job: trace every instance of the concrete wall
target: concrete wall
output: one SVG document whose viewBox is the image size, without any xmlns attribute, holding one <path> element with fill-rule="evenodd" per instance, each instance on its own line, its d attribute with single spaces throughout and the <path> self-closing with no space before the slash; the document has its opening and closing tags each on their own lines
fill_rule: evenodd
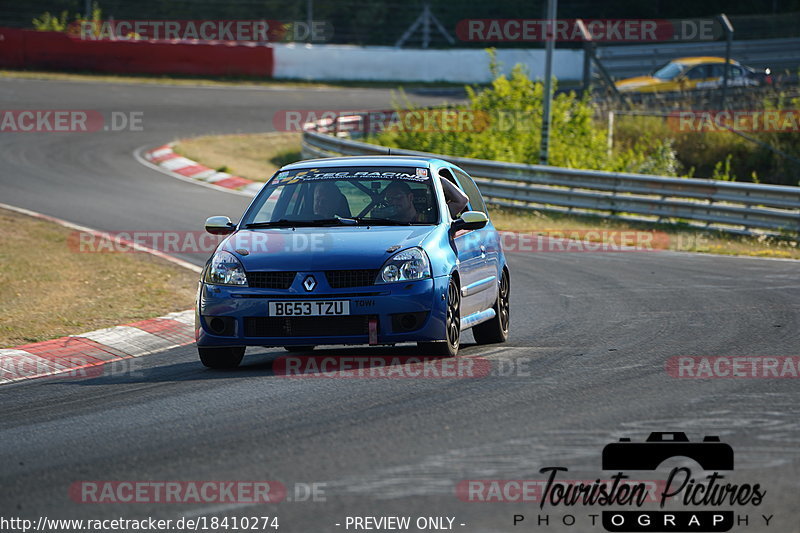
<svg viewBox="0 0 800 533">
<path fill-rule="evenodd" d="M 488 53 L 480 49 L 453 49 L 439 50 L 399 49 L 392 47 L 365 47 L 342 45 L 266 44 L 221 41 L 165 41 L 83 40 L 62 33 L 0 28 L 0 68 L 37 68 L 59 70 L 81 70 L 122 73 L 191 74 L 218 76 L 239 75 L 324 81 L 329 80 L 357 80 L 474 83 L 491 82 Z M 497 50 L 497 59 L 506 74 L 518 63 L 524 64 L 533 78 L 542 78 L 544 73 L 544 49 L 539 49 Z M 580 80 L 582 73 L 583 51 L 557 49 L 554 58 L 554 75 L 560 80 Z"/>
<path fill-rule="evenodd" d="M 274 78 L 320 80 L 386 80 L 409 81 L 444 81 L 474 83 L 490 81 L 489 56 L 484 50 L 460 49 L 438 50 L 400 49 L 389 47 L 364 47 L 341 45 L 274 44 L 275 60 Z M 497 50 L 497 58 L 504 72 L 509 72 L 517 62 L 526 65 L 533 78 L 542 78 L 544 74 L 544 49 L 539 49 Z M 554 55 L 553 74 L 560 80 L 580 80 L 582 75 L 583 50 L 557 50 Z"/>
</svg>

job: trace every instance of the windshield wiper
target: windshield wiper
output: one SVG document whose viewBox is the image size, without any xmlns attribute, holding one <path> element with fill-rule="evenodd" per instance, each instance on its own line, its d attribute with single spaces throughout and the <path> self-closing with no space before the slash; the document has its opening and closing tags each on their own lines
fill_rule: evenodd
<svg viewBox="0 0 800 533">
<path fill-rule="evenodd" d="M 353 225 L 357 224 L 357 220 L 355 218 L 341 217 L 336 214 L 335 218 L 329 219 L 325 219 L 319 222 L 327 223 L 325 224 L 331 223 L 345 225 Z"/>
<path fill-rule="evenodd" d="M 379 225 L 398 225 L 403 226 L 408 225 L 412 225 L 412 222 L 405 222 L 393 219 L 384 218 L 366 217 L 355 217 L 354 220 L 360 224 Z"/>
<path fill-rule="evenodd" d="M 265 221 L 249 223 L 245 225 L 245 228 L 256 228 L 279 227 L 293 227 L 296 225 L 296 221 L 292 221 L 285 219 L 281 219 L 277 221 Z"/>
</svg>

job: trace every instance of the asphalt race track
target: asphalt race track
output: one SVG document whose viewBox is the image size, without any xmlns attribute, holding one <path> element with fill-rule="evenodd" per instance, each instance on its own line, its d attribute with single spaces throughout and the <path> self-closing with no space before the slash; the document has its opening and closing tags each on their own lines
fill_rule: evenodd
<svg viewBox="0 0 800 533">
<path fill-rule="evenodd" d="M 289 379 L 273 375 L 272 362 L 283 350 L 249 349 L 241 368 L 230 372 L 203 369 L 192 345 L 139 359 L 137 371 L 89 379 L 43 379 L 0 387 L 0 516 L 64 518 L 278 516 L 282 532 L 345 531 L 346 516 L 454 516 L 453 529 L 468 532 L 521 531 L 604 531 L 588 519 L 603 509 L 585 506 L 539 508 L 538 503 L 470 502 L 457 498 L 455 488 L 462 480 L 543 480 L 542 466 L 568 467 L 559 479 L 592 480 L 613 474 L 601 471 L 602 446 L 624 436 L 642 442 L 651 431 L 684 431 L 693 441 L 716 434 L 736 451 L 736 467 L 727 480 L 760 485 L 767 492 L 761 505 L 722 506 L 750 519 L 735 531 L 800 532 L 797 502 L 800 480 L 800 428 L 797 379 L 680 379 L 669 376 L 665 365 L 672 356 L 800 356 L 800 265 L 796 262 L 661 252 L 657 253 L 509 253 L 512 276 L 512 331 L 507 345 L 475 347 L 470 334 L 460 356 L 491 360 L 492 375 L 477 379 Z M 143 132 L 72 134 L 36 133 L 0 134 L 0 201 L 103 230 L 197 230 L 212 213 L 238 217 L 249 199 L 167 177 L 138 163 L 131 155 L 136 148 L 156 146 L 183 136 L 272 130 L 272 114 L 280 109 L 384 108 L 390 105 L 390 91 L 373 89 L 313 90 L 229 89 L 0 80 L 0 103 L 14 109 L 82 109 L 144 111 Z M 82 504 L 69 498 L 70 485 L 80 481 L 278 480 L 289 488 L 291 501 L 257 506 L 146 503 Z M 325 354 L 413 354 L 413 347 L 325 349 Z M 295 485 L 322 483 L 325 501 L 295 501 Z M 182 258 L 201 265 L 207 258 L 185 253 Z M 550 515 L 550 525 L 537 525 L 537 515 Z M 562 524 L 564 514 L 575 515 L 575 526 Z M 523 524 L 512 526 L 513 514 L 525 515 Z M 415 98 L 424 104 L 442 100 L 431 96 Z M 760 515 L 774 515 L 768 528 Z"/>
</svg>

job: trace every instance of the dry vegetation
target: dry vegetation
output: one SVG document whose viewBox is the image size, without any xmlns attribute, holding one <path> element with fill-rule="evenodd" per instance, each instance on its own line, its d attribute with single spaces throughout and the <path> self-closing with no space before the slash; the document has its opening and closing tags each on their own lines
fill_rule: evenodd
<svg viewBox="0 0 800 533">
<path fill-rule="evenodd" d="M 0 233 L 0 304 L 0 347 L 11 347 L 159 316 L 170 312 L 192 308 L 199 274 L 144 253 L 80 253 L 67 240 L 73 231 L 55 224 L 0 209 L 0 222 L 6 230 Z"/>
</svg>

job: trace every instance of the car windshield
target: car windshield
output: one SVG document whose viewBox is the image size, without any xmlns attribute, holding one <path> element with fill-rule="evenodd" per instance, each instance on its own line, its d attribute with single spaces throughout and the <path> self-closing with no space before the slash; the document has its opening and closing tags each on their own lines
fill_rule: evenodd
<svg viewBox="0 0 800 533">
<path fill-rule="evenodd" d="M 260 193 L 243 219 L 243 227 L 331 226 L 346 225 L 401 225 L 434 224 L 438 219 L 438 211 L 428 167 L 413 167 L 314 167 L 280 171 L 268 183 Z"/>
<path fill-rule="evenodd" d="M 663 80 L 672 80 L 684 71 L 686 67 L 683 64 L 671 62 L 660 68 L 655 71 L 652 75 L 654 77 Z"/>
</svg>

